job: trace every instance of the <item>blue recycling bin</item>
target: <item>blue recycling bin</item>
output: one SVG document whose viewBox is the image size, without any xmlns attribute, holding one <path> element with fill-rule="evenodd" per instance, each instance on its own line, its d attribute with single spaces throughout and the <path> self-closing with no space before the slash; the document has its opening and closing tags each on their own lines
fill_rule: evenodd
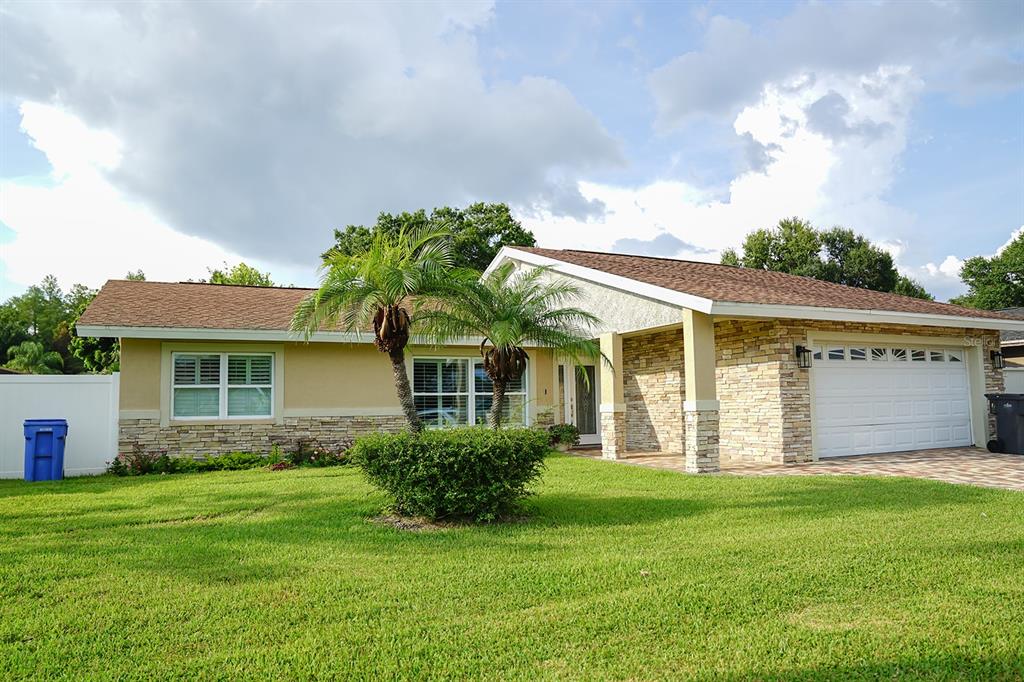
<svg viewBox="0 0 1024 682">
<path fill-rule="evenodd" d="M 68 430 L 67 420 L 61 419 L 29 419 L 24 422 L 25 449 L 24 462 L 24 477 L 26 481 L 62 480 L 63 476 L 65 443 Z"/>
</svg>

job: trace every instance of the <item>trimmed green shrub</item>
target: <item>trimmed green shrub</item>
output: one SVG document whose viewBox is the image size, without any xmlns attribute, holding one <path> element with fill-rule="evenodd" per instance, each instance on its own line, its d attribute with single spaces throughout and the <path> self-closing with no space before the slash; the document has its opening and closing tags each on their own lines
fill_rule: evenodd
<svg viewBox="0 0 1024 682">
<path fill-rule="evenodd" d="M 493 521 L 512 511 L 521 500 L 530 494 L 529 485 L 541 475 L 551 436 L 544 431 L 528 429 L 503 429 L 497 431 L 481 427 L 464 428 L 426 431 L 420 434 L 372 434 L 357 440 L 351 452 L 353 462 L 360 467 L 368 479 L 393 497 L 395 510 L 402 514 L 426 517 L 430 519 L 461 519 L 482 522 Z"/>
<path fill-rule="evenodd" d="M 220 455 L 209 455 L 201 459 L 197 459 L 190 456 L 170 456 L 165 453 L 146 453 L 137 445 L 132 452 L 119 454 L 108 466 L 108 473 L 120 476 L 134 476 L 150 474 L 193 473 L 213 471 L 223 471 L 244 470 L 276 465 L 286 461 L 289 467 L 298 466 L 336 466 L 348 463 L 347 453 L 334 453 L 318 447 L 296 461 L 284 459 L 276 446 L 269 456 L 251 452 L 233 452 Z"/>
<path fill-rule="evenodd" d="M 550 436 L 550 441 L 553 446 L 561 444 L 568 446 L 574 446 L 579 444 L 580 440 L 580 431 L 574 424 L 555 424 L 548 427 L 548 432 Z"/>
</svg>

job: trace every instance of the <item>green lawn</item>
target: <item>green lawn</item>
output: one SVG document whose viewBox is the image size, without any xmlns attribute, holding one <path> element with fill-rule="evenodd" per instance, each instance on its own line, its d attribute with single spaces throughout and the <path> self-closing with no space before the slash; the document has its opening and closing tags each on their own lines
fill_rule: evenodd
<svg viewBox="0 0 1024 682">
<path fill-rule="evenodd" d="M 55 484 L 0 483 L 0 680 L 22 677 L 131 678 L 371 678 L 610 679 L 892 677 L 1019 679 L 1024 675 L 1024 494 L 900 479 L 696 477 L 568 457 L 551 458 L 540 494 L 529 503 L 531 521 L 512 525 L 413 534 L 366 522 L 385 502 L 350 468 L 238 472 L 125 479 L 77 479 Z"/>
</svg>

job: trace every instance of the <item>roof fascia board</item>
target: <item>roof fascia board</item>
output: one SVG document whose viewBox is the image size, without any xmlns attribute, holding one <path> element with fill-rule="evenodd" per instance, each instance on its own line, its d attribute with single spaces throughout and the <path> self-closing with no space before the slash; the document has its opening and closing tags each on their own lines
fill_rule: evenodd
<svg viewBox="0 0 1024 682">
<path fill-rule="evenodd" d="M 937 326 L 1002 330 L 1024 330 L 1024 321 L 1006 320 L 906 312 L 801 306 L 723 302 L 715 302 L 710 313 L 715 316 L 732 317 L 748 317 L 802 319 L 873 323 L 903 324 L 925 326 Z"/>
<path fill-rule="evenodd" d="M 506 260 L 515 260 L 541 267 L 549 267 L 554 271 L 597 284 L 668 304 L 687 308 L 705 313 L 710 312 L 713 302 L 709 299 L 641 282 L 637 280 L 570 263 L 564 261 L 519 250 L 512 247 L 503 247 L 484 273 L 484 277 L 492 272 Z"/>
<path fill-rule="evenodd" d="M 143 327 L 89 325 L 81 325 L 77 326 L 77 333 L 82 336 L 122 338 L 200 341 L 254 341 L 348 343 L 372 343 L 373 334 L 352 332 L 316 332 L 307 339 L 300 333 L 281 330 L 213 329 L 207 328 Z M 446 343 L 442 346 L 478 346 L 482 340 L 478 338 L 463 338 Z M 436 345 L 421 337 L 413 336 L 410 340 L 410 344 L 423 345 Z"/>
</svg>

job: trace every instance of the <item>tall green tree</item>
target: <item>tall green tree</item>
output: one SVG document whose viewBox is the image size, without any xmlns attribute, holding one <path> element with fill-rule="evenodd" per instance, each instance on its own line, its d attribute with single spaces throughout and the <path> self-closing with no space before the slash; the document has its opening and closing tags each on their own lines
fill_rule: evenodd
<svg viewBox="0 0 1024 682">
<path fill-rule="evenodd" d="M 275 287 L 269 272 L 265 273 L 243 262 L 232 267 L 225 262 L 223 268 L 214 269 L 208 268 L 210 275 L 208 281 L 212 284 L 239 285 L 261 287 Z"/>
<path fill-rule="evenodd" d="M 293 331 L 302 332 L 307 339 L 320 329 L 338 329 L 355 332 L 364 332 L 372 327 L 375 347 L 390 358 L 396 391 L 411 432 L 421 432 L 422 425 L 413 400 L 405 362 L 405 349 L 409 341 L 414 317 L 426 301 L 448 297 L 466 277 L 463 271 L 453 268 L 454 259 L 451 238 L 447 232 L 424 228 L 414 228 L 397 232 L 379 231 L 375 233 L 369 247 L 357 255 L 335 252 L 329 255 L 321 269 L 320 287 L 300 303 L 294 314 L 291 326 Z"/>
<path fill-rule="evenodd" d="M 76 327 L 78 320 L 96 295 L 94 291 L 92 296 L 79 302 L 76 308 L 74 318 L 70 327 L 75 330 L 70 340 L 70 349 L 71 353 L 85 371 L 91 373 L 102 374 L 119 371 L 119 342 L 118 338 L 100 337 L 84 337 L 78 335 Z"/>
<path fill-rule="evenodd" d="M 965 261 L 960 271 L 960 278 L 968 286 L 968 293 L 960 297 L 954 298 L 951 302 L 970 307 L 991 310 L 1024 306 L 1024 229 L 1009 244 L 993 257 L 976 256 Z"/>
<path fill-rule="evenodd" d="M 454 267 L 483 271 L 503 246 L 533 246 L 536 242 L 534 235 L 523 227 L 504 203 L 475 203 L 463 209 L 448 207 L 435 208 L 429 215 L 422 209 L 411 213 L 405 212 L 395 215 L 382 212 L 373 226 L 352 225 L 334 231 L 335 243 L 323 256 L 325 260 L 335 253 L 354 255 L 367 250 L 372 244 L 374 235 L 382 232 L 396 235 L 403 230 L 444 230 L 451 234 Z"/>
<path fill-rule="evenodd" d="M 48 351 L 41 343 L 33 341 L 25 341 L 7 350 L 8 361 L 5 367 L 19 372 L 31 374 L 60 374 L 63 367 L 63 359 L 60 354 L 55 351 Z"/>
<path fill-rule="evenodd" d="M 525 345 L 543 346 L 572 359 L 578 364 L 601 353 L 589 330 L 601 324 L 597 318 L 584 310 L 567 305 L 581 296 L 580 288 L 569 280 L 550 278 L 548 268 L 537 268 L 518 276 L 511 264 L 506 264 L 481 279 L 464 282 L 456 296 L 444 306 L 425 310 L 419 320 L 423 334 L 440 345 L 461 338 L 482 336 L 480 348 L 484 370 L 492 384 L 492 399 L 487 423 L 494 429 L 499 428 L 506 412 L 506 388 L 519 380 L 527 366 L 528 356 Z"/>
<path fill-rule="evenodd" d="M 721 260 L 723 264 L 790 273 L 845 285 L 905 295 L 929 300 L 933 297 L 918 283 L 898 272 L 891 256 L 862 236 L 846 228 L 836 227 L 822 232 L 806 221 L 795 217 L 781 220 L 775 228 L 755 230 L 746 236 L 740 252 L 730 249 L 724 252 Z"/>
</svg>

